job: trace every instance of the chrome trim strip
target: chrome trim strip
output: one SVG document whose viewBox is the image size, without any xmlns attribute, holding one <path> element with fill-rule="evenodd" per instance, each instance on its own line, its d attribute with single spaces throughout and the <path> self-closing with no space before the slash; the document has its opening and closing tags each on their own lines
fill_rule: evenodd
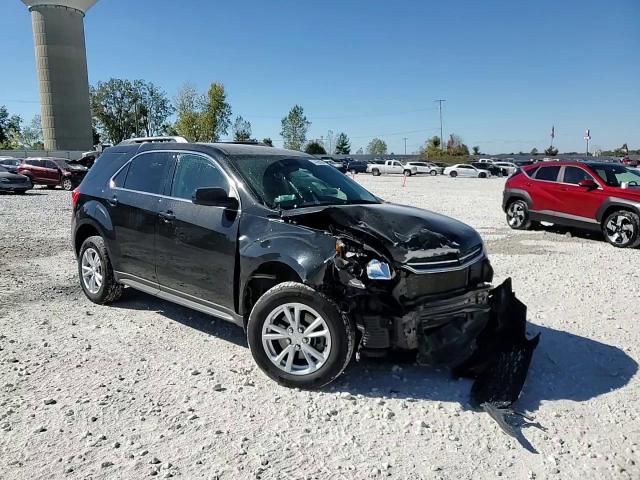
<svg viewBox="0 0 640 480">
<path fill-rule="evenodd" d="M 232 315 L 216 308 L 205 305 L 182 297 L 156 287 L 152 287 L 132 278 L 122 278 L 119 282 L 125 285 L 163 299 L 201 312 L 207 314 L 235 323 L 238 323 Z M 132 275 L 119 272 L 120 276 L 136 277 Z M 196 299 L 202 302 L 206 302 L 201 299 Z M 198 297 L 188 296 L 195 299 Z M 182 293 L 180 295 L 188 295 Z"/>
<path fill-rule="evenodd" d="M 550 210 L 530 210 L 531 213 L 535 213 L 543 215 L 553 216 L 561 218 L 564 218 L 572 220 L 579 221 L 586 223 L 590 223 L 599 224 L 597 220 L 586 217 L 578 216 L 561 212 Z"/>
<path fill-rule="evenodd" d="M 241 212 L 241 199 L 237 189 L 236 183 L 233 179 L 217 160 L 208 154 L 201 152 L 186 150 L 179 150 L 164 149 L 160 150 L 150 150 L 136 154 L 126 162 L 113 174 L 109 180 L 109 187 L 113 190 L 125 191 L 135 193 L 173 200 L 181 201 L 189 203 L 192 203 L 192 200 L 160 194 L 129 189 L 115 186 L 114 178 L 137 157 L 147 154 L 154 153 L 171 153 L 182 154 L 186 153 L 194 155 L 198 155 L 209 159 L 223 174 L 227 180 L 231 190 L 229 195 L 238 200 L 238 211 Z M 227 208 L 225 207 L 213 207 L 216 208 Z"/>
<path fill-rule="evenodd" d="M 418 266 L 429 266 L 436 265 L 453 264 L 457 264 L 477 255 L 481 254 L 482 250 L 482 246 L 478 246 L 468 253 L 467 254 L 456 259 L 436 261 L 432 262 L 410 262 L 407 264 L 413 267 Z"/>
<path fill-rule="evenodd" d="M 484 254 L 466 262 L 456 266 L 434 269 L 428 269 L 422 270 L 413 268 L 412 265 L 407 264 L 400 267 L 412 273 L 417 274 L 428 274 L 443 273 L 457 271 L 462 270 L 486 258 Z"/>
</svg>

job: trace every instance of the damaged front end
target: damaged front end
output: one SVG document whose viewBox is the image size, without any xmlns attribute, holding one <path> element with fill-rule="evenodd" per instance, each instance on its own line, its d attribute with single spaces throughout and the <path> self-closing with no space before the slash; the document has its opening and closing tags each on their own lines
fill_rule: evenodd
<svg viewBox="0 0 640 480">
<path fill-rule="evenodd" d="M 387 204 L 325 208 L 310 212 L 289 214 L 287 221 L 326 231 L 336 238 L 336 253 L 328 262 L 322 285 L 315 285 L 338 302 L 342 310 L 354 320 L 361 335 L 359 354 L 370 356 L 381 356 L 392 350 L 417 351 L 417 362 L 424 365 L 450 367 L 455 375 L 475 378 L 471 399 L 478 408 L 507 408 L 517 399 L 523 386 L 534 349 L 539 338 L 526 339 L 526 307 L 513 295 L 510 278 L 494 289 L 491 285 L 493 272 L 479 235 L 471 228 L 450 218 L 413 208 Z"/>
</svg>

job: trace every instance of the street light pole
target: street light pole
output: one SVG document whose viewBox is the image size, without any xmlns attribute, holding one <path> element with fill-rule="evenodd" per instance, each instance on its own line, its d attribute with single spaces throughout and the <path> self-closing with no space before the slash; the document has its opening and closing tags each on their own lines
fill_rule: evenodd
<svg viewBox="0 0 640 480">
<path fill-rule="evenodd" d="M 403 137 L 404 141 L 404 153 L 406 156 L 407 152 L 407 137 Z"/>
<path fill-rule="evenodd" d="M 444 150 L 443 134 L 442 113 L 442 103 L 446 101 L 445 99 L 439 99 L 434 101 L 439 103 L 439 108 L 440 128 L 440 136 L 441 150 Z"/>
</svg>

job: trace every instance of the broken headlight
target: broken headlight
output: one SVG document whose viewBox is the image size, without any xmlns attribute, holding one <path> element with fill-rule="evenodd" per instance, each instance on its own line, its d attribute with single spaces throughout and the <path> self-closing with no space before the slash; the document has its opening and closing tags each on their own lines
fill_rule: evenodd
<svg viewBox="0 0 640 480">
<path fill-rule="evenodd" d="M 366 268 L 367 278 L 374 280 L 390 280 L 393 276 L 389 264 L 380 261 L 375 258 L 367 263 Z"/>
</svg>

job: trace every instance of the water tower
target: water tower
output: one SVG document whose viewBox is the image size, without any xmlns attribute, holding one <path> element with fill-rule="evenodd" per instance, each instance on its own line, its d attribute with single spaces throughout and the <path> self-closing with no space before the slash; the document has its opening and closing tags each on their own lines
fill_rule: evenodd
<svg viewBox="0 0 640 480">
<path fill-rule="evenodd" d="M 49 150 L 90 150 L 92 146 L 92 132 L 83 19 L 86 12 L 95 4 L 97 0 L 22 0 L 31 13 L 40 96 L 42 124 L 45 148 Z"/>
</svg>

